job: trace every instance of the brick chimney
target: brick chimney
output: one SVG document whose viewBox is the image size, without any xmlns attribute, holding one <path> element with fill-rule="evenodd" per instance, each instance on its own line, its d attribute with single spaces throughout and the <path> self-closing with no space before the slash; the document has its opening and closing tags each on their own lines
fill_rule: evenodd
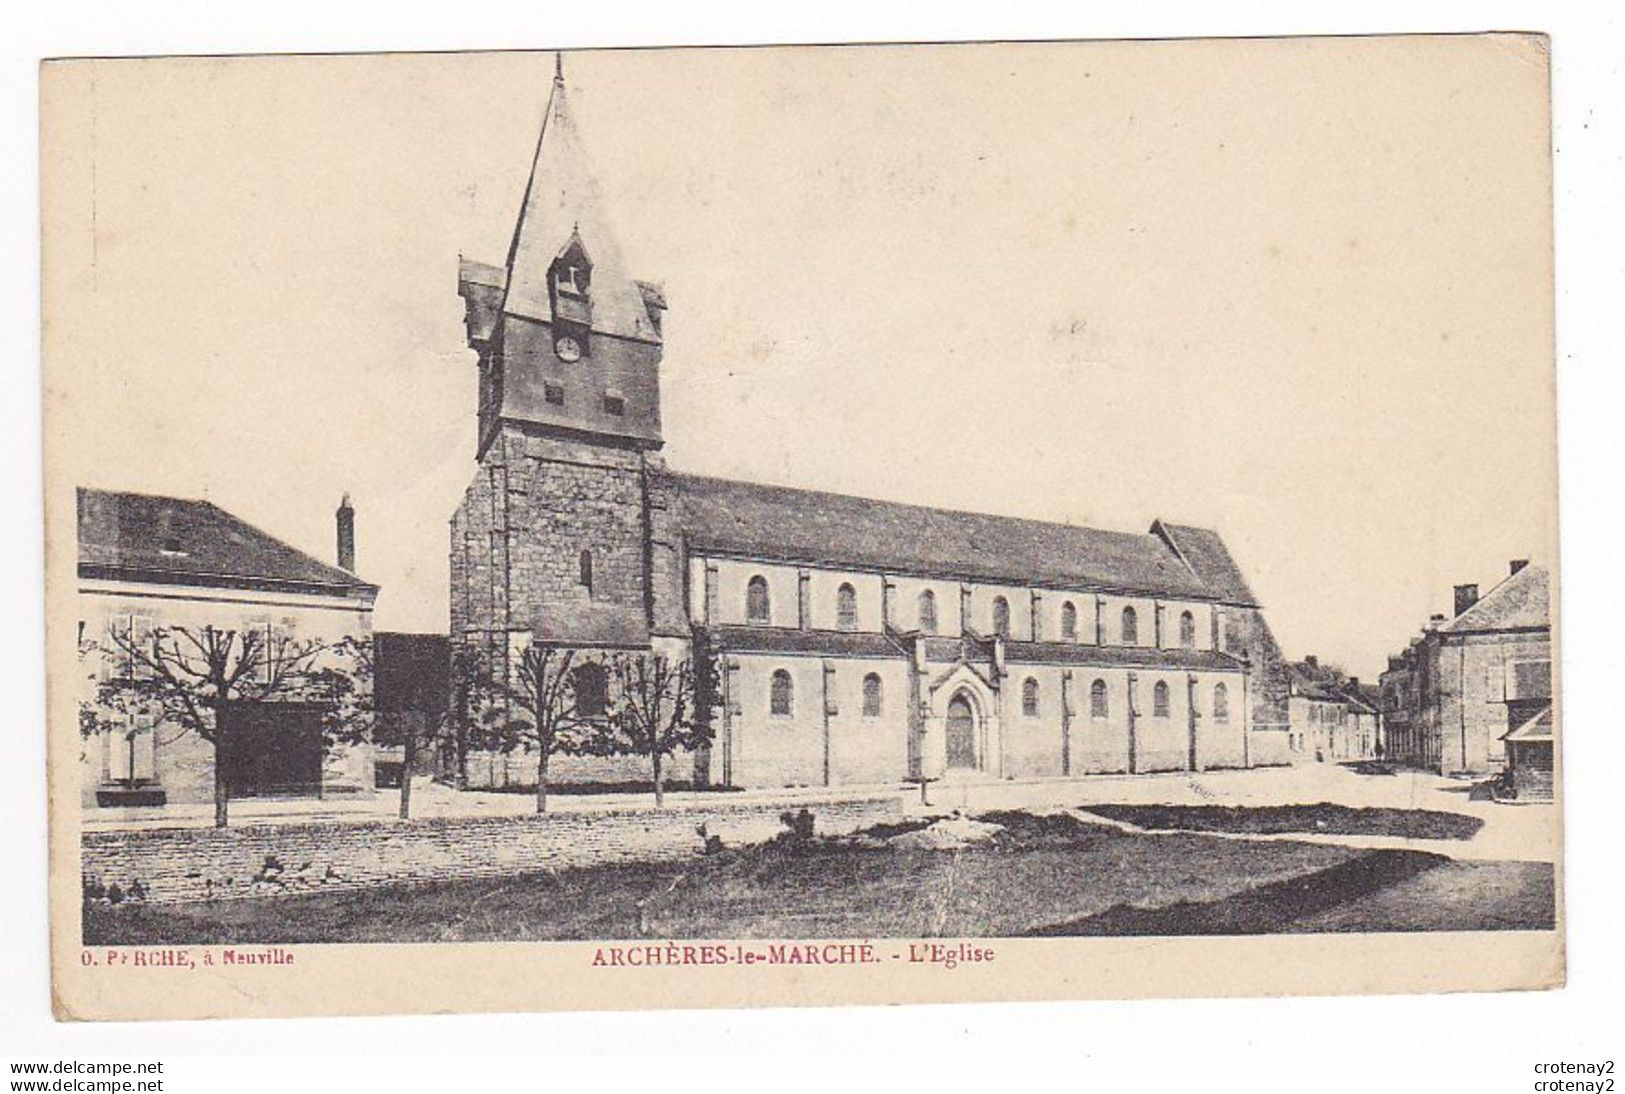
<svg viewBox="0 0 1625 1094">
<path fill-rule="evenodd" d="M 1459 616 L 1471 608 L 1478 600 L 1478 586 L 1474 584 L 1462 584 L 1454 586 L 1454 615 Z"/>
<path fill-rule="evenodd" d="M 1318 669 L 1318 659 L 1317 655 L 1307 653 L 1304 657 L 1304 663 L 1309 669 L 1314 670 Z"/>
<path fill-rule="evenodd" d="M 343 497 L 336 513 L 337 555 L 338 566 L 345 571 L 355 573 L 355 512 L 351 504 L 350 497 L 347 492 Z"/>
<path fill-rule="evenodd" d="M 1514 559 L 1509 561 L 1509 576 L 1516 575 L 1529 564 L 1529 559 Z"/>
<path fill-rule="evenodd" d="M 1443 614 L 1437 613 L 1431 615 L 1425 630 L 1429 632 L 1438 630 L 1447 620 Z"/>
</svg>

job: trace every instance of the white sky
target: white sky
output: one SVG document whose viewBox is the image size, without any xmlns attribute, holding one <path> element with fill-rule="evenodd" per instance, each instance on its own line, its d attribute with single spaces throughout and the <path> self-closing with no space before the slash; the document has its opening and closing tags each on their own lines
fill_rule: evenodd
<svg viewBox="0 0 1625 1094">
<path fill-rule="evenodd" d="M 1520 41 L 1366 39 L 994 47 L 661 51 L 567 55 L 573 107 L 634 274 L 666 285 L 666 458 L 676 469 L 1137 531 L 1158 517 L 1223 531 L 1290 656 L 1316 652 L 1369 679 L 1460 580 L 1493 585 L 1512 556 L 1551 560 L 1556 523 L 1545 66 Z M 455 291 L 457 253 L 495 263 L 504 257 L 552 70 L 552 55 L 493 55 L 96 62 L 63 79 L 95 83 L 46 135 L 48 204 L 86 226 L 81 245 L 47 253 L 47 273 L 71 281 L 76 307 L 47 319 L 72 332 L 47 392 L 71 482 L 209 498 L 324 559 L 333 557 L 332 509 L 346 489 L 355 497 L 361 574 L 383 586 L 375 622 L 383 629 L 445 628 L 446 522 L 473 470 L 474 372 Z"/>
</svg>

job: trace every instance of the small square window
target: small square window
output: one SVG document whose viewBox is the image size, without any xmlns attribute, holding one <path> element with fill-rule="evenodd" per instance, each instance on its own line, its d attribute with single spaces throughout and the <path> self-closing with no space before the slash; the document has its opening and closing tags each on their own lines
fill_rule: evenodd
<svg viewBox="0 0 1625 1094">
<path fill-rule="evenodd" d="M 615 392 L 605 393 L 603 404 L 605 412 L 614 416 L 625 416 L 625 402 L 623 397 Z"/>
<path fill-rule="evenodd" d="M 560 406 L 564 405 L 564 391 L 562 383 L 555 381 L 544 381 L 544 396 L 547 403 Z"/>
</svg>

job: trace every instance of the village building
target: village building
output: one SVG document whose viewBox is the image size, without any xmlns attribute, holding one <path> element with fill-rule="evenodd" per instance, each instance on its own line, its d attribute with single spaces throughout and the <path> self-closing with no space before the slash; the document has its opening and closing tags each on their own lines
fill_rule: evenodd
<svg viewBox="0 0 1625 1094">
<path fill-rule="evenodd" d="M 1413 766 L 1436 769 L 1438 756 L 1429 754 L 1428 743 L 1420 732 L 1416 714 L 1420 711 L 1416 688 L 1416 650 L 1421 638 L 1414 638 L 1403 652 L 1388 657 L 1386 670 L 1379 675 L 1379 686 L 1383 735 L 1384 758 Z"/>
<path fill-rule="evenodd" d="M 664 466 L 660 390 L 665 295 L 659 286 L 629 276 L 574 126 L 562 76 L 555 80 L 508 256 L 501 266 L 462 261 L 458 284 L 478 373 L 477 470 L 450 525 L 451 645 L 501 659 L 534 644 L 576 649 L 595 678 L 581 691 L 601 700 L 598 658 L 646 649 L 713 660 L 720 685 L 711 747 L 681 759 L 673 778 L 738 786 L 837 785 L 943 777 L 1006 778 L 1201 769 L 1287 762 L 1285 688 L 1279 650 L 1243 572 L 1216 531 L 1157 520 L 1144 532 L 1110 531 L 683 474 Z M 552 769 L 558 778 L 614 782 L 642 771 L 626 759 L 562 759 Z"/>
<path fill-rule="evenodd" d="M 216 758 L 213 745 L 156 711 L 98 710 L 103 684 L 149 680 L 153 670 L 124 651 L 160 633 L 202 635 L 206 627 L 242 635 L 254 630 L 336 648 L 341 642 L 370 640 L 372 607 L 378 590 L 353 574 L 354 515 L 347 499 L 337 512 L 341 568 L 328 565 L 206 501 L 80 488 L 77 499 L 77 588 L 82 710 L 119 724 L 85 735 L 81 755 L 84 805 L 111 807 L 212 801 Z M 273 795 L 318 796 L 369 792 L 374 780 L 369 746 L 325 747 L 321 707 L 307 698 L 272 696 L 263 701 L 237 704 L 227 711 L 230 746 L 219 756 L 232 797 Z M 370 688 L 370 682 L 358 677 L 357 688 Z"/>
<path fill-rule="evenodd" d="M 1292 763 L 1357 761 L 1377 758 L 1380 752 L 1380 717 L 1373 690 L 1311 656 L 1287 665 L 1288 684 L 1289 758 Z"/>
<path fill-rule="evenodd" d="M 1508 576 L 1481 597 L 1476 584 L 1456 585 L 1452 617 L 1436 615 L 1403 652 L 1392 657 L 1380 680 L 1390 759 L 1446 774 L 1485 774 L 1501 770 L 1513 757 L 1507 747 L 1509 740 L 1528 741 L 1530 748 L 1517 750 L 1527 766 L 1539 762 L 1542 747 L 1549 776 L 1551 753 L 1552 668 L 1548 570 L 1520 559 L 1510 562 Z"/>
<path fill-rule="evenodd" d="M 1512 798 L 1521 801 L 1551 801 L 1554 795 L 1553 717 L 1551 705 L 1546 705 L 1520 725 L 1509 731 L 1503 739 L 1507 750 L 1507 770 Z"/>
</svg>

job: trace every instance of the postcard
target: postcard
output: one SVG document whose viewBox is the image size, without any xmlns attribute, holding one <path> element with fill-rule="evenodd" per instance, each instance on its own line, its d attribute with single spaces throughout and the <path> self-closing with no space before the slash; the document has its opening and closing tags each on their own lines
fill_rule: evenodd
<svg viewBox="0 0 1625 1094">
<path fill-rule="evenodd" d="M 1549 62 L 1542 35 L 1487 35 L 70 59 L 41 66 L 52 957 L 58 1017 L 80 1020 L 1087 998 L 1473 991 L 1556 987 L 1564 981 Z"/>
</svg>

